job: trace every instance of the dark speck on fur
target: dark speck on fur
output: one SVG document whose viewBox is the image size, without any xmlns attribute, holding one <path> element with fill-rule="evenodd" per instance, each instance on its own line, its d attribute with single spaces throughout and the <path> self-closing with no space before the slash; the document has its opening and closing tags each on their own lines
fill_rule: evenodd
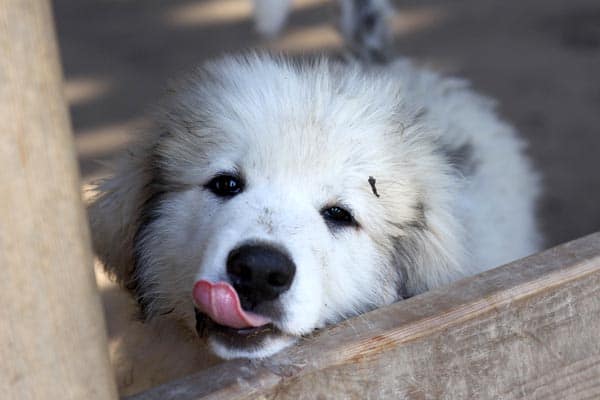
<svg viewBox="0 0 600 400">
<path fill-rule="evenodd" d="M 380 196 L 377 191 L 375 184 L 376 184 L 376 180 L 374 177 L 370 176 L 369 175 L 368 181 L 375 196 L 379 198 Z"/>
</svg>

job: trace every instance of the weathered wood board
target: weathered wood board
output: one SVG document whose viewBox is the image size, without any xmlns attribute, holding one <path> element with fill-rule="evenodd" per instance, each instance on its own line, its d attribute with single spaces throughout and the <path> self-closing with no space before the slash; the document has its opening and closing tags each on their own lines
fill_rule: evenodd
<svg viewBox="0 0 600 400">
<path fill-rule="evenodd" d="M 97 399 L 101 400 L 117 398 L 113 375 L 109 365 L 104 322 L 93 274 L 88 228 L 80 196 L 76 159 L 67 111 L 63 96 L 63 87 L 50 5 L 48 0 L 0 0 L 0 272 L 0 398 L 4 400 L 58 399 L 65 400 Z"/>
<path fill-rule="evenodd" d="M 270 399 L 593 399 L 600 398 L 600 232 L 541 253 L 352 319 L 306 339 L 299 345 L 270 359 L 259 361 L 231 361 L 129 398 L 127 400 Z"/>
</svg>

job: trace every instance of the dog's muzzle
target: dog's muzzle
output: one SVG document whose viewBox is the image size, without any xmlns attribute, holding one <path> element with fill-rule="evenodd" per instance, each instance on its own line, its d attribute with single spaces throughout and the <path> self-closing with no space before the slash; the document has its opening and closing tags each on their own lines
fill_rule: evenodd
<svg viewBox="0 0 600 400">
<path fill-rule="evenodd" d="M 231 251 L 227 259 L 227 273 L 232 284 L 238 294 L 245 309 L 252 310 L 262 303 L 275 300 L 283 293 L 289 289 L 295 275 L 296 269 L 295 265 L 289 256 L 281 250 L 268 244 L 246 244 Z"/>
<path fill-rule="evenodd" d="M 212 282 L 205 280 L 200 280 L 194 285 L 193 294 L 193 299 L 198 311 L 220 326 L 239 330 L 244 329 L 261 327 L 271 323 L 272 319 L 259 310 L 269 309 L 268 305 L 290 288 L 296 271 L 295 265 L 289 256 L 281 250 L 268 244 L 245 244 L 231 251 L 227 259 L 226 266 L 227 272 L 230 282 Z"/>
</svg>

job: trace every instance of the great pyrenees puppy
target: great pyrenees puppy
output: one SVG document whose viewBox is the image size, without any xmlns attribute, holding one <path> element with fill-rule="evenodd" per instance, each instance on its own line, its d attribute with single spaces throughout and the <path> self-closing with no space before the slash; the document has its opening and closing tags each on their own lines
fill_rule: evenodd
<svg viewBox="0 0 600 400">
<path fill-rule="evenodd" d="M 402 59 L 383 67 L 316 59 L 302 61 L 263 54 L 248 54 L 209 62 L 175 86 L 155 114 L 154 129 L 141 136 L 119 163 L 113 176 L 98 185 L 99 194 L 89 209 L 95 250 L 110 272 L 135 295 L 144 318 L 173 318 L 206 336 L 211 349 L 223 358 L 266 357 L 321 327 L 490 268 L 536 251 L 540 243 L 533 212 L 539 182 L 523 152 L 524 146 L 512 127 L 498 118 L 491 101 L 473 92 L 463 80 L 445 78 Z"/>
</svg>

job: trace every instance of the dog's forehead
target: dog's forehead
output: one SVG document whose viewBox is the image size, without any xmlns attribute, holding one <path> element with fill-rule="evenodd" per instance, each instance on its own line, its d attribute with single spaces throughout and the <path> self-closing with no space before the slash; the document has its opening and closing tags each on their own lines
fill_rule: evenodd
<svg viewBox="0 0 600 400">
<path fill-rule="evenodd" d="M 176 139 L 203 153 L 210 153 L 211 160 L 222 158 L 235 158 L 234 162 L 245 162 L 259 169 L 263 164 L 312 167 L 322 170 L 333 166 L 362 165 L 378 161 L 382 153 L 389 154 L 390 141 L 396 134 L 402 121 L 402 109 L 397 102 L 397 88 L 374 75 L 367 84 L 363 70 L 325 62 L 301 66 L 266 58 L 257 57 L 245 62 L 234 59 L 227 59 L 210 66 L 177 95 L 164 120 L 168 130 L 176 132 Z"/>
</svg>

